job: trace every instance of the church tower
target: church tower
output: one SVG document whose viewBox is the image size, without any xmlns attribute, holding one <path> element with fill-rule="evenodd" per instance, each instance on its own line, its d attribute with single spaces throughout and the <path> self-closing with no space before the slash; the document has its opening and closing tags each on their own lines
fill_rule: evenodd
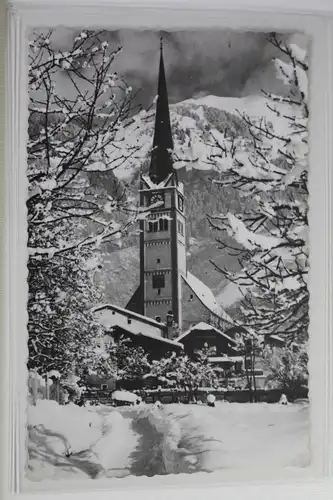
<svg viewBox="0 0 333 500">
<path fill-rule="evenodd" d="M 140 221 L 140 287 L 142 306 L 142 313 L 147 316 L 170 325 L 172 321 L 181 328 L 182 322 L 182 275 L 186 275 L 185 224 L 185 209 L 183 185 L 178 180 L 177 172 L 173 167 L 173 160 L 172 156 L 173 146 L 165 71 L 164 65 L 162 41 L 161 40 L 158 86 L 154 135 L 149 174 L 141 177 L 140 194 L 140 207 L 151 208 L 145 220 Z"/>
</svg>

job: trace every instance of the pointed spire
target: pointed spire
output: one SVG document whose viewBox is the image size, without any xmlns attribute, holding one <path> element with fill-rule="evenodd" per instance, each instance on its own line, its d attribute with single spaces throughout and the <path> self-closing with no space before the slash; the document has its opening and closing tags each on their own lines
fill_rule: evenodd
<svg viewBox="0 0 333 500">
<path fill-rule="evenodd" d="M 149 176 L 154 183 L 159 183 L 166 179 L 173 171 L 174 173 L 171 151 L 173 148 L 173 143 L 170 120 L 168 98 L 165 72 L 163 56 L 163 39 L 161 36 L 160 43 L 160 59 L 158 85 L 158 95 L 156 108 L 155 127 L 154 133 L 153 146 Z"/>
</svg>

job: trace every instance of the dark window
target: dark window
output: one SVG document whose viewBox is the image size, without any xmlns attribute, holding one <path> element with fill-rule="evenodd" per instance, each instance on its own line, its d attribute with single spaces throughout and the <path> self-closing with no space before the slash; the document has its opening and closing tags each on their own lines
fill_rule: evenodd
<svg viewBox="0 0 333 500">
<path fill-rule="evenodd" d="M 148 232 L 157 232 L 158 230 L 158 221 L 153 221 L 155 222 L 149 222 L 148 225 Z"/>
<path fill-rule="evenodd" d="M 157 291 L 158 295 L 162 294 L 161 293 L 161 289 L 159 287 Z"/>
<path fill-rule="evenodd" d="M 165 286 L 165 278 L 164 274 L 154 274 L 152 277 L 152 282 L 153 288 L 157 289 L 164 288 Z"/>
<path fill-rule="evenodd" d="M 181 212 L 183 212 L 184 208 L 184 203 L 183 199 L 179 194 L 178 196 L 178 207 Z"/>
<path fill-rule="evenodd" d="M 101 384 L 101 389 L 103 390 L 107 390 L 108 387 L 107 384 Z"/>
<path fill-rule="evenodd" d="M 162 231 L 167 231 L 168 229 L 168 220 L 166 219 L 161 218 L 159 221 L 159 230 Z"/>
<path fill-rule="evenodd" d="M 177 225 L 178 229 L 178 232 L 182 235 L 184 235 L 184 227 L 182 222 L 178 221 Z"/>
<path fill-rule="evenodd" d="M 259 376 L 263 376 L 263 370 L 261 369 L 255 369 L 253 370 L 254 374 L 254 375 Z"/>
<path fill-rule="evenodd" d="M 157 258 L 157 263 L 160 263 L 160 258 Z"/>
<path fill-rule="evenodd" d="M 157 316 L 156 315 L 155 320 L 160 323 L 161 321 L 161 316 Z"/>
<path fill-rule="evenodd" d="M 132 320 L 129 318 L 128 317 L 127 323 L 130 324 L 131 324 Z"/>
</svg>

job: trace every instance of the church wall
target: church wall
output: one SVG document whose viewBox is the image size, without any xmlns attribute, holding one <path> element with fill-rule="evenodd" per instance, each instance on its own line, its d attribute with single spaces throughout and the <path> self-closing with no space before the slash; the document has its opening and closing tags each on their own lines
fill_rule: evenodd
<svg viewBox="0 0 333 500">
<path fill-rule="evenodd" d="M 158 272 L 153 272 L 145 273 L 145 300 L 147 301 L 151 300 L 164 299 L 171 299 L 172 293 L 172 277 L 171 270 L 160 273 L 164 275 L 165 286 L 160 288 L 153 288 L 153 276 Z"/>
<path fill-rule="evenodd" d="M 178 269 L 179 269 L 181 273 L 186 274 L 186 253 L 185 242 L 183 243 L 179 242 L 178 245 Z"/>
<path fill-rule="evenodd" d="M 156 220 L 164 216 L 168 216 L 169 218 L 169 213 L 167 212 L 162 213 L 162 212 L 158 214 L 152 214 L 145 222 L 145 241 L 152 241 L 170 239 L 171 235 L 171 225 L 169 220 L 168 229 L 163 231 L 159 230 L 155 232 L 151 231 L 150 233 L 148 229 L 149 225 L 149 222 Z"/>
<path fill-rule="evenodd" d="M 156 269 L 156 270 L 160 269 L 171 268 L 171 248 L 170 241 L 166 241 L 168 242 L 153 244 L 145 245 L 145 268 L 148 270 Z"/>
<path fill-rule="evenodd" d="M 172 304 L 171 299 L 167 299 L 163 300 L 156 300 L 152 303 L 148 302 L 147 304 L 146 302 L 146 315 L 155 320 L 156 316 L 160 316 L 161 317 L 161 321 L 165 323 L 166 321 L 166 316 L 168 312 L 172 308 Z"/>
<path fill-rule="evenodd" d="M 165 208 L 171 208 L 171 191 L 166 191 L 165 194 Z"/>
<path fill-rule="evenodd" d="M 193 325 L 203 321 L 208 323 L 210 315 L 206 308 L 202 304 L 184 280 L 181 281 L 183 282 L 182 289 L 182 308 L 183 312 L 182 331 L 184 332 L 189 329 Z"/>
</svg>

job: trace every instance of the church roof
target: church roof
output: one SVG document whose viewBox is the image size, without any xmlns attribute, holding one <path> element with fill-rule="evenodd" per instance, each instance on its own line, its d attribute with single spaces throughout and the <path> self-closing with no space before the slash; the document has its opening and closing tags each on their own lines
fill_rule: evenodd
<svg viewBox="0 0 333 500">
<path fill-rule="evenodd" d="M 200 301 L 211 313 L 226 321 L 231 324 L 234 324 L 234 322 L 231 318 L 225 311 L 222 306 L 218 303 L 211 289 L 200 280 L 189 272 L 187 271 L 186 275 L 187 276 L 183 275 L 183 279 L 191 289 Z"/>
<path fill-rule="evenodd" d="M 158 184 L 163 181 L 172 173 L 174 173 L 172 156 L 173 144 L 170 119 L 168 97 L 164 64 L 162 42 L 161 40 L 159 72 L 158 83 L 158 94 L 156 108 L 155 124 L 153 145 L 149 175 L 151 180 L 155 183 Z"/>
</svg>

